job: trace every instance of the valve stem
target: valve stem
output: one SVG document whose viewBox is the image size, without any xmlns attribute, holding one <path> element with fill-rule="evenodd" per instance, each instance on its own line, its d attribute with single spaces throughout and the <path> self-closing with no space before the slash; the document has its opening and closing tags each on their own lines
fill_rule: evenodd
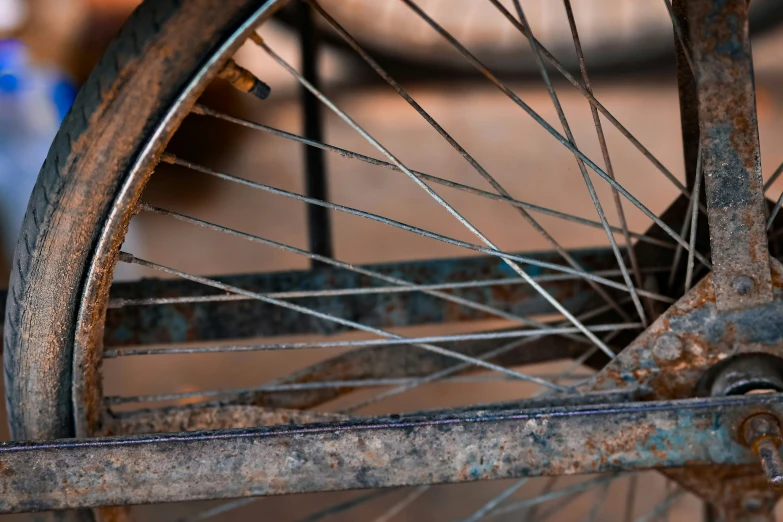
<svg viewBox="0 0 783 522">
<path fill-rule="evenodd" d="M 233 59 L 229 59 L 218 74 L 219 77 L 229 82 L 237 89 L 252 94 L 260 99 L 265 99 L 269 96 L 271 89 L 269 85 L 259 79 L 251 72 L 237 64 Z"/>
</svg>

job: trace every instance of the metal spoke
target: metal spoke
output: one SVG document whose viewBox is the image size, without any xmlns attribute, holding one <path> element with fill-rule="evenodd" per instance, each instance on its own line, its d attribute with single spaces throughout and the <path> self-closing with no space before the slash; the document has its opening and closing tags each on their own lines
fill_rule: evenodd
<svg viewBox="0 0 783 522">
<path fill-rule="evenodd" d="M 210 519 L 225 513 L 245 506 L 257 502 L 262 499 L 251 497 L 237 499 L 214 507 L 200 511 L 191 515 L 177 519 L 177 522 L 193 522 Z"/>
<path fill-rule="evenodd" d="M 673 286 L 677 275 L 683 250 L 681 245 L 677 245 L 671 266 L 669 272 L 669 277 L 667 283 L 667 287 L 670 291 L 673 290 Z M 682 226 L 679 234 L 684 238 L 691 228 L 691 215 L 696 198 L 691 198 L 688 202 L 688 204 Z"/>
<path fill-rule="evenodd" d="M 672 505 L 682 497 L 684 491 L 678 487 L 667 495 L 662 502 L 646 513 L 636 518 L 634 522 L 651 522 L 665 514 L 671 509 Z"/>
<path fill-rule="evenodd" d="M 373 522 L 387 522 L 396 516 L 432 487 L 428 485 L 423 486 L 420 486 L 414 489 L 402 499 L 396 503 L 381 515 L 373 520 Z"/>
<path fill-rule="evenodd" d="M 623 236 L 631 265 L 637 284 L 641 286 L 643 282 L 641 270 L 631 238 L 625 214 L 619 192 L 612 186 L 612 193 L 615 206 L 623 233 Z M 579 61 L 582 77 L 586 90 L 592 94 L 592 88 L 588 73 L 581 43 L 573 13 L 570 0 L 563 0 L 569 22 L 575 49 Z M 607 174 L 615 180 L 614 171 L 599 114 L 595 106 L 591 105 L 591 112 Z M 654 317 L 654 310 L 650 301 L 646 300 L 650 314 Z"/>
<path fill-rule="evenodd" d="M 350 413 L 390 397 L 413 389 L 428 383 L 439 381 L 449 376 L 462 371 L 470 366 L 466 363 L 459 363 L 408 383 L 402 384 L 395 388 L 386 391 L 342 409 L 340 413 Z M 483 360 L 492 358 L 508 352 L 527 343 L 540 339 L 540 336 L 505 344 L 478 357 Z M 588 358 L 599 351 L 598 346 L 594 346 L 577 359 L 571 367 L 551 380 L 551 382 L 556 383 L 575 370 Z M 580 315 L 580 320 L 585 320 L 608 311 L 608 305 Z"/>
<path fill-rule="evenodd" d="M 495 286 L 513 286 L 527 284 L 523 280 L 516 278 L 495 279 L 429 284 L 412 284 L 404 286 L 372 287 L 303 291 L 276 292 L 264 294 L 264 296 L 284 299 L 297 298 L 347 296 L 404 293 L 429 290 L 455 290 L 471 288 L 483 288 Z M 215 302 L 251 300 L 247 297 L 228 294 L 217 294 L 204 296 L 161 297 L 135 299 L 127 298 L 110 298 L 108 308 L 112 309 L 130 306 L 137 306 Z M 532 276 L 534 280 L 540 283 L 568 281 L 582 278 L 574 275 L 566 274 L 551 274 L 539 276 Z M 607 277 L 619 276 L 620 272 L 616 269 L 589 271 L 596 276 Z M 653 274 L 669 270 L 663 267 L 642 269 L 642 273 Z"/>
<path fill-rule="evenodd" d="M 392 163 L 320 142 L 316 142 L 288 132 L 244 119 L 228 115 L 201 105 L 195 105 L 192 111 L 193 114 L 209 116 L 249 128 L 269 133 L 287 139 L 307 144 L 311 146 L 334 152 L 345 158 L 355 159 L 370 164 L 383 167 L 398 172 L 403 172 Z M 416 175 L 428 181 L 497 201 L 503 201 L 510 205 L 540 213 L 564 220 L 595 228 L 603 228 L 602 223 L 524 201 L 505 197 L 501 195 L 435 176 L 420 171 L 412 170 Z M 647 242 L 663 248 L 674 249 L 676 245 L 638 232 L 629 232 L 631 236 L 640 241 Z M 612 227 L 614 233 L 623 233 L 623 229 Z"/>
<path fill-rule="evenodd" d="M 318 261 L 395 284 L 409 286 L 408 281 L 343 262 L 317 255 L 301 249 L 218 225 L 171 211 L 143 204 L 142 208 L 146 210 L 164 215 L 199 226 L 277 248 L 289 252 L 299 254 Z M 536 328 L 547 328 L 543 323 L 505 312 L 499 309 L 478 303 L 445 292 L 430 290 L 422 290 L 423 293 L 466 306 L 478 310 Z"/>
<path fill-rule="evenodd" d="M 387 331 L 324 313 L 315 310 L 276 299 L 266 297 L 261 294 L 249 291 L 211 279 L 195 275 L 156 263 L 138 258 L 126 252 L 120 252 L 120 260 L 127 263 L 132 263 L 219 289 L 252 297 L 269 304 L 275 305 L 352 328 L 392 339 L 404 339 L 404 337 Z M 449 357 L 472 363 L 485 368 L 510 375 L 522 380 L 529 381 L 563 391 L 568 389 L 544 380 L 462 354 L 430 344 L 415 343 L 414 346 Z"/>
<path fill-rule="evenodd" d="M 629 292 L 630 292 L 634 305 L 643 325 L 647 326 L 647 317 L 631 280 L 624 261 L 608 224 L 604 211 L 584 163 L 579 156 L 575 156 L 576 161 L 606 234 Z M 525 16 L 519 0 L 513 0 L 520 22 L 530 36 L 529 42 L 541 76 L 546 86 L 568 141 L 574 150 L 578 150 L 574 137 L 557 95 L 552 85 L 532 32 Z"/>
<path fill-rule="evenodd" d="M 493 251 L 498 252 L 497 247 L 482 233 L 469 222 L 421 179 L 401 163 L 389 150 L 384 147 L 344 112 L 335 105 L 326 97 L 305 80 L 303 76 L 271 49 L 256 33 L 252 33 L 251 38 L 256 44 L 266 51 L 269 56 L 290 73 L 303 85 L 326 105 L 332 111 L 350 126 L 374 147 L 396 165 L 433 199 Z M 608 347 L 579 321 L 556 299 L 537 283 L 517 264 L 512 260 L 505 257 L 504 262 L 513 270 L 524 279 L 545 299 L 559 312 L 576 326 L 591 341 L 612 357 L 615 356 Z"/>
<path fill-rule="evenodd" d="M 351 413 L 401 393 L 409 391 L 425 384 L 442 381 L 447 377 L 467 369 L 470 365 L 466 363 L 460 363 L 433 373 L 427 376 L 415 379 L 410 382 L 401 384 L 391 389 L 368 398 L 352 404 L 339 410 L 340 413 Z M 477 357 L 479 360 L 487 360 L 504 354 L 527 343 L 532 342 L 538 338 L 529 338 L 508 343 Z"/>
<path fill-rule="evenodd" d="M 541 55 L 563 75 L 574 87 L 578 89 L 599 112 L 624 136 L 686 197 L 690 197 L 690 193 L 684 185 L 645 147 L 596 99 L 592 93 L 573 76 L 567 70 L 539 41 L 535 40 L 537 47 L 541 50 Z M 482 73 L 505 92 L 505 90 L 497 84 L 502 83 L 477 59 L 460 43 L 418 8 L 414 8 L 426 22 L 445 38 L 469 61 Z M 524 28 L 520 22 L 497 0 L 489 0 L 517 29 L 524 36 L 529 39 L 535 39 Z M 569 146 L 555 134 L 552 134 L 567 147 Z M 706 208 L 700 203 L 700 209 L 706 213 Z M 551 133 L 548 125 L 544 128 Z M 411 2 L 402 0 L 410 6 Z"/>
<path fill-rule="evenodd" d="M 349 341 L 315 342 L 311 343 L 283 343 L 248 345 L 171 347 L 155 348 L 146 348 L 138 347 L 107 350 L 104 354 L 104 358 L 110 358 L 120 356 L 209 353 L 294 350 L 303 349 L 323 349 L 353 347 L 361 347 L 395 345 L 405 345 L 413 343 L 448 342 L 506 339 L 533 337 L 539 338 L 546 335 L 576 334 L 581 330 L 572 327 L 555 327 L 546 329 L 504 330 L 463 334 L 417 337 L 400 339 L 376 339 Z M 640 323 L 621 323 L 615 324 L 591 325 L 587 327 L 594 332 L 610 332 L 621 330 L 642 328 Z"/>
<path fill-rule="evenodd" d="M 774 220 L 783 204 L 783 191 L 778 198 L 774 207 L 768 219 L 766 229 L 770 230 L 774 221 Z"/>
<path fill-rule="evenodd" d="M 137 403 L 160 402 L 200 398 L 211 398 L 229 395 L 246 394 L 261 392 L 269 392 L 315 390 L 330 388 L 363 388 L 411 384 L 420 385 L 422 380 L 418 378 L 390 378 L 386 379 L 371 379 L 336 381 L 322 381 L 263 385 L 259 387 L 196 391 L 192 392 L 176 392 L 165 394 L 126 396 L 109 396 L 104 398 L 106 405 L 116 405 Z M 517 379 L 506 375 L 485 375 L 454 377 L 446 379 L 434 379 L 428 382 L 465 383 L 480 383 L 513 381 Z M 577 380 L 591 375 L 570 375 L 563 372 L 555 374 L 530 374 L 536 377 L 556 382 L 566 379 Z M 502 354 L 500 348 L 478 357 L 482 359 L 488 359 Z M 501 347 L 507 350 L 517 347 L 521 343 L 516 343 L 512 346 L 508 345 Z M 596 353 L 597 347 L 592 347 L 588 353 L 592 355 Z M 466 362 L 464 368 L 469 366 Z"/>
<path fill-rule="evenodd" d="M 667 233 L 673 239 L 684 247 L 688 248 L 687 242 L 615 180 L 608 176 L 601 168 L 575 147 L 562 135 L 550 125 L 536 112 L 513 92 L 508 86 L 494 75 L 472 54 L 458 41 L 424 12 L 411 0 L 401 0 L 412 9 L 449 42 L 488 79 L 546 130 L 550 134 L 579 158 L 610 185 L 614 187 L 627 199 Z M 711 263 L 699 253 L 695 253 L 696 258 L 710 269 Z M 684 193 L 690 197 L 687 189 L 683 188 Z"/>
<path fill-rule="evenodd" d="M 763 190 L 765 193 L 778 178 L 783 172 L 783 163 L 781 163 L 766 182 L 765 182 L 763 186 Z"/>
<path fill-rule="evenodd" d="M 540 516 L 536 520 L 535 518 L 536 522 L 543 522 L 549 520 L 556 514 L 560 512 L 579 498 L 582 494 L 577 494 L 569 497 L 557 504 L 542 512 Z"/>
<path fill-rule="evenodd" d="M 535 520 L 540 505 L 535 505 L 520 513 L 518 518 L 526 522 L 529 520 Z M 558 480 L 563 477 L 554 476 L 549 478 L 540 492 L 538 496 L 549 494 L 554 488 Z M 566 501 L 561 503 L 560 506 L 563 506 L 578 498 L 578 495 L 574 495 L 569 497 Z M 553 513 L 546 513 L 537 519 L 544 520 Z"/>
<path fill-rule="evenodd" d="M 173 217 L 197 225 L 238 236 L 252 241 L 277 247 L 291 252 L 300 253 L 332 265 L 338 266 L 398 284 L 407 284 L 407 281 L 379 274 L 328 258 L 323 258 L 295 248 L 234 230 L 170 211 L 143 204 L 141 208 Z M 474 303 L 445 293 L 433 292 L 435 296 L 472 307 L 511 319 L 536 328 L 547 328 L 541 323 L 525 319 L 488 307 Z M 251 293 L 251 297 L 269 299 L 262 294 Z M 573 337 L 578 341 L 582 341 L 581 337 Z M 563 334 L 571 339 L 571 334 Z M 617 286 L 621 289 L 625 287 L 621 285 Z"/>
<path fill-rule="evenodd" d="M 527 257 L 477 245 L 439 234 L 378 215 L 338 204 L 317 200 L 301 195 L 213 170 L 181 159 L 167 153 L 161 160 L 222 179 L 307 203 L 325 206 L 332 209 L 378 222 L 448 244 L 495 256 L 507 261 L 515 261 L 578 276 L 595 281 L 619 290 L 627 291 L 626 286 L 617 282 L 562 265 L 542 261 Z M 293 251 L 293 247 L 285 246 L 275 242 L 188 217 L 174 212 L 143 204 L 141 209 L 166 215 L 225 232 L 244 237 L 250 240 Z M 672 302 L 671 298 L 658 294 L 637 288 L 636 293 L 664 302 Z M 303 255 L 329 263 L 329 259 L 298 249 Z M 523 279 L 540 293 L 540 286 L 528 275 Z M 354 266 L 352 270 L 357 271 L 364 270 Z M 561 307 L 555 306 L 559 312 Z M 453 301 L 454 296 L 448 298 Z"/>
<path fill-rule="evenodd" d="M 670 17 L 675 34 L 683 51 L 683 55 L 685 58 L 691 71 L 694 72 L 695 68 L 692 59 L 690 49 L 686 44 L 686 40 L 681 26 L 677 19 L 677 18 L 670 0 L 664 0 Z M 695 189 L 692 193 L 696 194 Z M 695 198 L 699 198 L 697 194 Z"/>
<path fill-rule="evenodd" d="M 483 518 L 500 504 L 512 495 L 528 481 L 528 478 L 524 478 L 519 480 L 486 503 L 469 517 L 463 520 L 463 522 L 475 522 Z"/>
<path fill-rule="evenodd" d="M 614 475 L 604 476 L 588 480 L 568 487 L 531 498 L 516 502 L 495 510 L 485 518 L 492 518 L 509 513 L 526 509 L 542 504 L 551 500 L 578 494 L 594 487 L 603 485 L 616 479 L 618 475 Z"/>
<path fill-rule="evenodd" d="M 322 9 L 316 0 L 306 0 L 352 48 L 376 73 L 380 76 L 455 150 L 470 164 L 472 168 L 502 196 L 510 199 L 511 195 L 496 179 L 427 112 L 411 97 L 409 93 L 376 62 L 341 25 Z M 519 207 L 514 207 L 517 212 L 541 235 L 568 264 L 578 270 L 584 270 L 552 235 L 547 232 L 526 210 Z M 614 309 L 624 320 L 629 321 L 630 317 L 603 288 L 593 281 L 585 280 L 605 302 L 612 304 Z"/>
<path fill-rule="evenodd" d="M 686 271 L 685 288 L 686 293 L 691 288 L 694 266 L 694 257 L 696 237 L 698 221 L 698 210 L 694 204 L 691 209 L 690 240 L 689 238 L 690 249 L 688 255 Z M 695 195 L 694 200 L 698 200 L 703 173 L 702 170 L 702 158 L 701 147 L 699 147 L 697 159 L 696 172 L 693 194 Z"/>
<path fill-rule="evenodd" d="M 613 482 L 606 482 L 602 487 L 599 493 L 597 494 L 590 511 L 585 518 L 585 522 L 596 522 L 598 514 L 601 507 L 604 503 L 606 499 L 609 489 Z"/>
<path fill-rule="evenodd" d="M 273 243 L 266 240 L 261 240 L 252 236 L 229 229 L 224 229 L 224 227 L 221 227 L 185 216 L 176 214 L 169 211 L 160 211 L 164 213 L 176 217 L 177 217 L 186 221 L 205 226 L 212 228 L 216 230 L 228 231 L 241 237 L 245 237 L 252 240 L 257 240 L 261 241 L 265 243 L 271 244 Z M 405 283 L 405 281 L 400 280 L 393 278 L 387 278 L 387 280 L 391 280 L 391 282 L 398 283 Z M 327 258 L 323 258 L 323 261 L 334 264 L 339 263 Z M 453 299 L 453 297 L 448 294 L 444 294 L 444 298 Z M 291 247 L 286 247 L 296 252 L 303 252 Z M 371 272 L 368 272 L 369 275 L 375 275 Z M 149 209 L 154 207 L 145 206 Z M 541 326 L 540 323 L 536 323 L 536 325 Z M 351 267 L 351 265 L 346 265 L 346 267 Z M 407 386 L 408 389 L 413 386 Z M 396 392 L 403 391 L 405 390 L 399 390 Z M 387 277 L 386 275 L 381 277 Z M 581 340 L 578 337 L 577 340 Z"/>
<path fill-rule="evenodd" d="M 297 519 L 297 522 L 316 522 L 323 519 L 354 508 L 398 490 L 395 488 L 387 488 L 385 489 L 379 489 L 371 491 L 353 499 L 326 508 L 304 518 Z"/>
<path fill-rule="evenodd" d="M 348 413 L 375 403 L 391 396 L 399 394 L 428 383 L 442 380 L 449 376 L 462 371 L 470 365 L 464 363 L 460 363 L 415 380 L 413 382 L 404 384 L 343 409 L 341 412 Z M 549 380 L 556 383 L 570 375 L 581 366 L 584 361 L 597 353 L 599 349 L 596 345 L 578 358 L 564 371 Z M 540 338 L 531 338 L 506 344 L 488 352 L 478 358 L 487 359 L 498 356 L 527 343 L 535 341 Z M 580 315 L 579 319 L 584 321 L 607 312 L 609 307 L 603 306 Z M 603 341 L 608 342 L 618 331 L 609 334 Z"/>
</svg>

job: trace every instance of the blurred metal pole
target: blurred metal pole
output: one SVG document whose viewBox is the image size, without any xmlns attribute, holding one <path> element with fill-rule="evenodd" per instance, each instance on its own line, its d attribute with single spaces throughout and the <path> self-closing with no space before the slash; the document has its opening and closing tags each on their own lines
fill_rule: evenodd
<svg viewBox="0 0 783 522">
<path fill-rule="evenodd" d="M 312 10 L 306 2 L 301 1 L 296 4 L 298 25 L 302 76 L 317 89 L 320 89 L 319 50 L 319 34 L 314 22 Z M 307 212 L 309 248 L 311 252 L 322 256 L 333 257 L 333 252 L 329 210 L 323 207 L 315 205 L 307 205 Z M 328 192 L 324 152 L 321 149 L 304 145 L 304 162 L 306 177 L 306 194 L 310 197 L 328 201 Z M 306 89 L 302 86 L 300 92 L 303 114 L 303 132 L 305 137 L 319 142 L 323 141 L 323 119 L 321 103 Z M 317 262 L 313 262 L 313 267 L 317 266 Z"/>
<path fill-rule="evenodd" d="M 674 37 L 681 121 L 681 128 L 687 189 L 692 190 L 694 186 L 700 134 L 699 126 L 698 105 L 695 79 L 685 55 L 691 49 L 684 49 L 675 32 Z M 690 47 L 690 34 L 685 5 L 688 0 L 673 0 L 672 5 L 675 19 L 681 30 L 685 46 Z"/>
</svg>

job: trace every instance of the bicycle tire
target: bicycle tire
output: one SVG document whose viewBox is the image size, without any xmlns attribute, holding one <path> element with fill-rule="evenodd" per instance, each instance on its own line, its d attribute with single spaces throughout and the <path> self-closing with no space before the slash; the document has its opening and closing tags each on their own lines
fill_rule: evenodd
<svg viewBox="0 0 783 522">
<path fill-rule="evenodd" d="M 149 143 L 169 109 L 196 71 L 200 70 L 214 54 L 215 46 L 227 40 L 261 5 L 274 3 L 263 0 L 212 1 L 153 0 L 142 3 L 133 13 L 84 84 L 54 140 L 30 198 L 12 265 L 5 320 L 4 347 L 5 388 L 12 436 L 20 441 L 74 436 L 70 383 L 72 334 L 84 272 L 94 248 L 98 231 L 142 146 Z M 161 61 L 159 52 L 172 53 Z M 139 90 L 140 85 L 151 87 L 150 91 Z M 189 31 L 178 30 L 186 23 Z M 106 146 L 115 139 L 118 146 Z M 161 148 L 168 137 L 161 138 Z M 30 332 L 40 333 L 31 339 Z"/>
</svg>

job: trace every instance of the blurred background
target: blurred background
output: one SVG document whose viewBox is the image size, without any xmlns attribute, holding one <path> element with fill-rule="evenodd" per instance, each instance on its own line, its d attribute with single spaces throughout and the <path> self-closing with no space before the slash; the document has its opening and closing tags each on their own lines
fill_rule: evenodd
<svg viewBox="0 0 783 522">
<path fill-rule="evenodd" d="M 28 195 L 51 140 L 74 95 L 137 0 L 0 0 L 0 287 L 5 287 L 13 249 Z M 574 159 L 532 120 L 512 110 L 496 89 L 459 64 L 456 55 L 444 53 L 415 24 L 407 25 L 404 38 L 391 30 L 403 24 L 389 2 L 332 1 L 323 2 L 357 37 L 376 38 L 384 63 L 426 109 L 494 172 L 511 193 L 524 192 L 530 201 L 590 217 L 595 211 L 586 193 L 573 191 Z M 681 179 L 683 167 L 671 26 L 662 0 L 587 0 L 573 2 L 584 25 L 583 42 L 598 99 Z M 402 151 L 404 163 L 425 172 L 449 170 L 454 181 L 470 181 L 472 173 L 444 142 L 430 139 L 432 130 L 399 97 L 327 36 L 320 56 L 326 92 L 391 150 Z M 300 247 L 307 247 L 305 205 L 263 196 L 174 168 L 163 168 L 163 174 L 154 176 L 145 196 L 149 202 L 226 224 L 240 223 L 250 231 Z M 304 191 L 302 147 L 290 141 L 258 138 L 252 131 L 220 122 L 189 118 L 170 146 L 189 160 L 299 193 Z M 143 215 L 134 220 L 127 241 L 134 253 L 198 274 L 236 273 L 307 268 L 306 260 L 283 252 L 252 248 L 225 237 L 210 236 L 208 249 L 202 233 L 158 216 Z M 152 365 L 146 360 L 123 361 L 123 368 L 106 365 L 106 387 L 112 393 L 156 393 L 168 390 L 187 391 L 198 381 L 218 388 L 226 380 L 243 387 L 311 363 L 321 356 L 301 354 L 297 360 L 280 356 L 262 368 L 241 354 L 216 364 L 203 357 L 169 358 Z M 332 155 L 326 157 L 331 200 L 408 222 L 425 221 L 429 230 L 468 241 L 472 239 L 403 176 L 378 176 L 369 166 Z M 444 20 L 456 14 L 473 22 L 465 34 L 527 103 L 554 125 L 558 117 L 529 56 L 522 59 L 512 26 L 485 19 L 478 0 L 420 2 Z M 301 135 L 302 129 L 298 84 L 257 49 L 246 45 L 235 58 L 271 86 L 273 95 L 262 103 L 223 84 L 214 84 L 203 96 L 207 105 Z M 331 214 L 336 257 L 356 264 L 465 255 L 464 251 L 340 214 Z M 783 62 L 778 58 L 783 44 L 783 30 L 771 28 L 753 42 L 764 178 L 783 161 L 783 150 L 778 141 L 783 132 Z M 678 193 L 612 128 L 606 132 L 616 172 L 623 173 L 623 184 L 655 212 L 662 212 Z M 453 195 L 478 228 L 493 226 L 493 239 L 506 251 L 548 251 L 547 242 L 509 217 L 511 210 L 461 194 Z M 559 96 L 583 151 L 590 157 L 600 157 L 588 105 L 576 90 L 562 88 L 556 79 Z M 543 1 L 528 1 L 528 16 L 541 41 L 554 51 L 573 45 L 548 19 L 552 14 Z M 504 485 L 454 486 L 431 496 L 432 509 L 458 509 L 452 499 L 477 504 Z M 591 247 L 604 240 L 602 230 L 566 227 L 562 221 L 541 219 L 566 248 Z M 264 27 L 264 36 L 295 67 L 299 62 L 298 42 L 286 17 Z M 324 141 L 367 154 L 374 152 L 351 130 L 330 113 Z M 399 408 L 416 409 L 462 403 L 464 392 L 443 388 L 430 398 L 420 396 Z M 315 494 L 307 508 L 271 498 L 268 510 L 288 516 L 327 504 Z M 673 506 L 669 520 L 695 520 L 701 506 L 692 499 Z M 509 391 L 500 383 L 471 390 L 484 401 L 503 400 Z M 621 509 L 622 484 L 613 490 L 603 516 L 611 520 Z M 644 490 L 651 505 L 663 495 L 664 481 L 651 479 Z M 627 210 L 630 228 L 644 232 L 648 223 L 639 211 Z M 134 267 L 120 266 L 115 277 L 128 280 L 151 274 Z M 150 519 L 171 517 L 180 508 L 168 506 L 145 511 Z M 396 45 L 416 43 L 420 53 L 402 61 Z M 605 185 L 598 187 L 602 201 L 610 201 L 611 194 Z M 589 495 L 575 503 L 574 514 L 590 502 Z M 253 511 L 236 511 L 247 520 L 255 520 Z M 775 198 L 783 187 L 779 182 L 770 189 Z M 550 173 L 570 172 L 571 180 Z M 610 221 L 617 218 L 607 204 Z M 496 46 L 481 50 L 486 41 Z"/>
</svg>

